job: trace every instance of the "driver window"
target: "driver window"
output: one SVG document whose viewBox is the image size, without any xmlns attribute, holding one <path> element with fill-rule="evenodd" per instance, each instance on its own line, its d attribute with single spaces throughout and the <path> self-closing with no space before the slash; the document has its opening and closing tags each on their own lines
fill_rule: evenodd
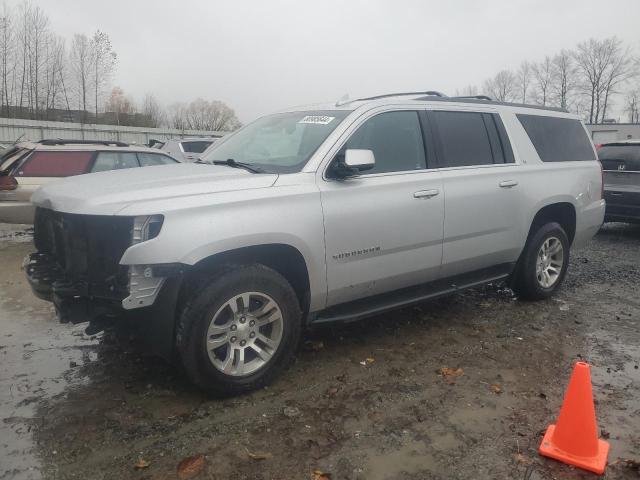
<svg viewBox="0 0 640 480">
<path fill-rule="evenodd" d="M 417 170 L 426 169 L 426 162 L 421 128 L 417 111 L 393 111 L 379 114 L 366 121 L 349 139 L 343 147 L 342 152 L 347 149 L 368 149 L 373 151 L 375 158 L 375 164 L 374 168 L 365 172 L 366 174 Z"/>
</svg>

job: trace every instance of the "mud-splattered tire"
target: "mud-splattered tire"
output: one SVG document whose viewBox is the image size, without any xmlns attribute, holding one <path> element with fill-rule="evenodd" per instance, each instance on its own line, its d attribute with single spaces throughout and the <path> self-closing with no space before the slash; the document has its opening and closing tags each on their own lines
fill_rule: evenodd
<svg viewBox="0 0 640 480">
<path fill-rule="evenodd" d="M 256 264 L 225 267 L 214 276 L 200 283 L 186 303 L 178 322 L 176 340 L 180 359 L 190 379 L 201 388 L 216 396 L 227 396 L 245 393 L 266 386 L 291 363 L 301 337 L 301 312 L 298 300 L 291 286 L 283 276 L 266 266 Z"/>
<path fill-rule="evenodd" d="M 552 222 L 540 226 L 528 240 L 524 250 L 519 260 L 510 283 L 514 291 L 522 298 L 529 300 L 539 300 L 548 298 L 553 295 L 562 283 L 566 274 L 569 261 L 569 241 L 563 228 L 558 223 Z"/>
</svg>

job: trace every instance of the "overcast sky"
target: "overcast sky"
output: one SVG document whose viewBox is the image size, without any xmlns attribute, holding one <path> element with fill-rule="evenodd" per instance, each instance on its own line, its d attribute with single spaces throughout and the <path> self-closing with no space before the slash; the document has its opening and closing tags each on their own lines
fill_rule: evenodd
<svg viewBox="0 0 640 480">
<path fill-rule="evenodd" d="M 470 84 L 481 85 L 485 78 L 504 68 L 516 68 L 523 59 L 538 60 L 591 37 L 600 38 L 615 35 L 640 53 L 640 0 L 406 0 L 257 0 L 253 1 L 141 0 L 40 0 L 35 2 L 44 8 L 50 17 L 54 30 L 70 39 L 74 32 L 90 34 L 98 28 L 108 33 L 119 58 L 114 83 L 139 100 L 147 92 L 155 94 L 161 102 L 187 101 L 197 97 L 222 100 L 235 109 L 241 121 L 247 122 L 262 114 L 297 104 L 336 100 L 347 92 L 352 97 L 394 91 L 439 90 L 449 94 Z"/>
</svg>

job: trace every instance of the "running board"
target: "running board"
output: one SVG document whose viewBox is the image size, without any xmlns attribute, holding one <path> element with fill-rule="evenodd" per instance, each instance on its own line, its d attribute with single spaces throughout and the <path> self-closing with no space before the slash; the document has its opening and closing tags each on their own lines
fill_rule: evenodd
<svg viewBox="0 0 640 480">
<path fill-rule="evenodd" d="M 320 312 L 316 316 L 311 318 L 309 323 L 314 325 L 332 322 L 347 322 L 354 321 L 386 312 L 416 304 L 439 297 L 449 295 L 474 287 L 486 284 L 505 280 L 510 274 L 515 264 L 509 263 L 449 278 L 373 296 L 334 306 Z"/>
</svg>

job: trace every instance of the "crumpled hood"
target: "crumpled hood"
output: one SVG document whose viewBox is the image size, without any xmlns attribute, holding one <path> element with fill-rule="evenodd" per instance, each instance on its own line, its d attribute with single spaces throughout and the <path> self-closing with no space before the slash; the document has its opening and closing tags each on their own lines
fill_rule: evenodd
<svg viewBox="0 0 640 480">
<path fill-rule="evenodd" d="M 254 174 L 244 170 L 215 165 L 191 163 L 135 168 L 96 173 L 70 177 L 44 185 L 33 194 L 31 200 L 35 205 L 67 213 L 102 215 L 113 215 L 134 203 L 164 199 L 173 199 L 178 202 L 181 198 L 230 191 L 234 191 L 268 187 L 274 184 L 278 176 L 274 174 Z"/>
</svg>

